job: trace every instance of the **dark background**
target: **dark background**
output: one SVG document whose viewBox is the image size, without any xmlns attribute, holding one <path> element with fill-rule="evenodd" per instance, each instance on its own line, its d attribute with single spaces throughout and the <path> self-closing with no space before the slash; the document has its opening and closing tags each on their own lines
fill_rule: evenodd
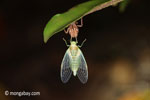
<svg viewBox="0 0 150 100">
<path fill-rule="evenodd" d="M 125 94 L 134 94 L 143 94 L 147 90 L 149 90 L 150 76 L 150 44 L 150 0 L 132 0 L 124 13 L 120 13 L 117 7 L 109 7 L 89 15 L 83 18 L 84 24 L 80 30 L 78 38 L 79 44 L 86 38 L 87 40 L 81 50 L 82 50 L 88 65 L 89 73 L 89 79 L 87 83 L 83 85 L 78 79 L 77 77 L 72 77 L 67 84 L 63 84 L 60 79 L 60 65 L 67 48 L 62 38 L 64 37 L 69 41 L 69 36 L 62 31 L 50 38 L 46 44 L 43 41 L 43 30 L 46 24 L 52 16 L 58 13 L 62 13 L 74 6 L 87 0 L 2 0 L 0 3 L 0 100 L 64 100 L 126 100 Z M 41 92 L 40 96 L 30 96 L 32 97 L 24 96 L 20 97 L 16 96 L 5 96 L 4 94 L 6 90 L 11 91 L 24 91 L 31 92 L 29 91 Z"/>
</svg>

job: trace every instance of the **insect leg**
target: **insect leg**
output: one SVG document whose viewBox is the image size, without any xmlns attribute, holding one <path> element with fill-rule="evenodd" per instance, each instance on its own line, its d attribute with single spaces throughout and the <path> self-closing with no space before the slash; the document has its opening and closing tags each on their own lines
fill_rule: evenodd
<svg viewBox="0 0 150 100">
<path fill-rule="evenodd" d="M 72 41 L 72 36 L 70 39 L 70 44 Z"/>
<path fill-rule="evenodd" d="M 64 41 L 67 47 L 69 47 L 69 45 L 68 45 L 66 40 L 63 38 Z"/>
<path fill-rule="evenodd" d="M 80 46 L 79 44 L 78 47 L 80 47 L 81 48 L 85 42 L 87 40 L 85 39 Z"/>
<path fill-rule="evenodd" d="M 78 42 L 77 37 L 75 37 L 76 41 L 77 44 Z"/>
<path fill-rule="evenodd" d="M 66 29 L 68 30 L 64 29 L 64 32 L 67 33 L 69 32 L 69 28 Z"/>
<path fill-rule="evenodd" d="M 83 25 L 83 18 L 81 18 L 81 22 L 80 25 L 76 25 L 79 27 L 82 27 Z"/>
</svg>

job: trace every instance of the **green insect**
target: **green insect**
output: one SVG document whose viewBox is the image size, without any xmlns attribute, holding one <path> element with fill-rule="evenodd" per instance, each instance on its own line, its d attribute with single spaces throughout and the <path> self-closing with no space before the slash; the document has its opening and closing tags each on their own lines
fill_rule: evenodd
<svg viewBox="0 0 150 100">
<path fill-rule="evenodd" d="M 77 45 L 77 41 L 72 41 L 71 40 L 70 45 L 67 45 L 67 43 L 65 39 L 63 39 L 65 42 L 68 47 L 69 47 L 66 52 L 62 61 L 61 66 L 61 71 L 60 73 L 61 79 L 63 83 L 67 83 L 69 80 L 72 74 L 72 71 L 74 76 L 78 76 L 79 79 L 83 84 L 87 82 L 88 78 L 88 71 L 87 64 L 82 52 L 81 53 L 80 47 L 83 47 L 82 46 L 86 40 L 83 41 L 81 45 L 81 46 L 80 46 Z"/>
</svg>

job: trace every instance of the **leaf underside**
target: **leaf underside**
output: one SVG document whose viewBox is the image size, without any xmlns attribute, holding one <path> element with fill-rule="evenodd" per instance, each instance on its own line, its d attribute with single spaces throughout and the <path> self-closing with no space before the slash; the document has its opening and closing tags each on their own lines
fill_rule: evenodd
<svg viewBox="0 0 150 100">
<path fill-rule="evenodd" d="M 102 9 L 112 5 L 118 4 L 116 3 L 123 1 L 121 0 L 91 0 L 86 2 L 85 2 L 78 5 L 70 9 L 66 12 L 61 14 L 57 14 L 55 15 L 49 20 L 44 29 L 44 34 L 43 32 L 44 38 L 44 42 L 46 43 L 50 37 L 59 32 L 63 30 L 72 23 L 89 14 Z"/>
<path fill-rule="evenodd" d="M 119 8 L 120 12 L 124 12 L 130 2 L 130 0 L 124 0 L 124 1 L 120 3 Z"/>
</svg>

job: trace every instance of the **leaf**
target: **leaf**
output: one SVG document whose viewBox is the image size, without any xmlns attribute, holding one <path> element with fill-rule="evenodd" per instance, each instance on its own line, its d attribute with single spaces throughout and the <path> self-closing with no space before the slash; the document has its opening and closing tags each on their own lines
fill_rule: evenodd
<svg viewBox="0 0 150 100">
<path fill-rule="evenodd" d="M 124 12 L 126 8 L 130 2 L 130 0 L 124 0 L 124 1 L 120 3 L 119 8 L 119 10 L 120 12 Z"/>
<path fill-rule="evenodd" d="M 44 29 L 44 34 L 43 32 L 44 38 L 44 42 L 46 43 L 50 37 L 57 33 L 58 32 L 62 31 L 63 30 L 67 27 L 72 23 L 78 20 L 82 17 L 94 12 L 100 10 L 109 6 L 117 4 L 117 3 L 123 1 L 121 0 L 91 0 L 86 2 L 85 2 L 78 5 L 70 9 L 66 12 L 61 14 L 57 14 L 52 17 L 47 24 Z"/>
</svg>

